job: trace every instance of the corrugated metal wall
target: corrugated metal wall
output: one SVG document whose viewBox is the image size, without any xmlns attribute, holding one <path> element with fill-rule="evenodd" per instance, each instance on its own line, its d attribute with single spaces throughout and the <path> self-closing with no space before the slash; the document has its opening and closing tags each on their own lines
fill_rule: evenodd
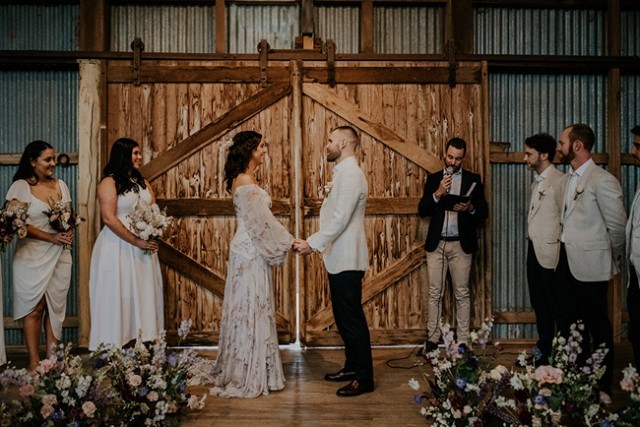
<svg viewBox="0 0 640 427">
<path fill-rule="evenodd" d="M 78 77 L 77 72 L 57 72 L 0 72 L 0 109 L 3 113 L 0 117 L 0 153 L 21 153 L 27 143 L 38 138 L 51 143 L 59 154 L 77 152 L 77 117 Z M 5 316 L 12 316 L 12 271 L 11 267 L 14 249 L 13 244 L 1 255 L 2 271 L 3 312 Z M 67 316 L 76 316 L 78 311 L 77 282 L 77 253 L 74 253 L 73 277 L 68 297 Z M 57 167 L 56 176 L 66 182 L 75 200 L 77 183 L 77 165 L 71 165 L 65 168 Z M 1 165 L 0 170 L 0 194 L 3 200 L 16 170 L 16 165 Z M 6 329 L 5 336 L 7 345 L 23 344 L 22 331 Z M 77 341 L 77 328 L 64 328 L 63 333 L 63 341 Z"/>
<path fill-rule="evenodd" d="M 621 14 L 621 54 L 626 56 L 635 55 L 640 55 L 640 11 L 636 10 L 631 11 L 622 11 Z"/>
<path fill-rule="evenodd" d="M 155 6 L 119 5 L 111 7 L 111 50 L 116 51 L 131 51 L 131 43 L 135 37 L 140 37 L 144 43 L 146 52 L 201 53 L 215 53 L 216 48 L 215 31 L 215 5 L 213 1 L 211 6 Z"/>
<path fill-rule="evenodd" d="M 440 7 L 412 6 L 386 6 L 386 7 L 374 7 L 374 52 L 388 54 L 430 54 L 441 53 L 443 48 L 444 27 L 443 26 L 444 8 Z"/>
<path fill-rule="evenodd" d="M 475 12 L 475 52 L 481 54 L 512 54 L 561 55 L 605 55 L 604 41 L 606 36 L 604 11 L 584 10 L 505 8 L 478 8 Z"/>
<path fill-rule="evenodd" d="M 541 75 L 495 74 L 490 76 L 490 140 L 511 143 L 510 151 L 517 152 L 524 151 L 524 138 L 540 132 L 546 132 L 556 137 L 567 124 L 582 122 L 590 124 L 597 136 L 596 152 L 606 151 L 604 145 L 607 130 L 606 115 L 606 77 L 582 75 Z M 476 53 L 486 54 L 600 55 L 604 54 L 605 38 L 604 12 L 586 10 L 479 8 L 475 14 Z M 492 164 L 491 169 L 492 180 L 493 262 L 493 304 L 495 312 L 531 310 L 525 273 L 526 231 L 526 212 L 532 175 L 523 164 Z M 535 324 L 496 325 L 494 332 L 497 338 L 537 338 Z"/>
<path fill-rule="evenodd" d="M 77 50 L 79 45 L 78 40 L 77 28 L 79 16 L 79 5 L 56 5 L 52 6 L 38 5 L 11 5 L 0 5 L 0 50 L 37 50 L 70 51 Z"/>
<path fill-rule="evenodd" d="M 314 23 L 316 36 L 322 38 L 323 42 L 331 38 L 336 43 L 336 49 L 338 53 L 358 53 L 360 49 L 360 7 L 354 6 L 316 6 L 314 9 Z"/>
<path fill-rule="evenodd" d="M 300 35 L 300 8 L 298 4 L 292 5 L 249 5 L 232 3 L 227 5 L 228 43 L 228 53 L 257 53 L 257 47 L 261 39 L 266 39 L 272 49 L 290 49 L 294 48 L 295 37 Z"/>
</svg>

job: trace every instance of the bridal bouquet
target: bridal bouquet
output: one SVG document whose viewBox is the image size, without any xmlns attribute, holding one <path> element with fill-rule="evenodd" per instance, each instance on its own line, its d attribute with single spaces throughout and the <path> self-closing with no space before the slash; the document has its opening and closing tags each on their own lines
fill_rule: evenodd
<svg viewBox="0 0 640 427">
<path fill-rule="evenodd" d="M 73 208 L 70 202 L 66 202 L 62 200 L 55 201 L 52 197 L 50 200 L 50 210 L 44 213 L 48 215 L 50 226 L 57 232 L 62 233 L 76 228 L 85 218 L 79 215 Z M 71 249 L 70 245 L 66 244 L 62 247 L 65 249 Z"/>
<path fill-rule="evenodd" d="M 5 205 L 0 211 L 0 251 L 4 252 L 8 244 L 11 240 L 13 236 L 17 234 L 19 238 L 24 238 L 27 234 L 27 213 L 29 204 L 16 204 L 10 203 Z"/>
<path fill-rule="evenodd" d="M 138 237 L 144 240 L 155 239 L 160 239 L 172 220 L 166 213 L 166 209 L 162 210 L 154 203 L 143 207 L 139 204 L 136 205 L 135 210 L 127 215 L 132 232 Z M 146 255 L 151 251 L 145 250 Z"/>
</svg>

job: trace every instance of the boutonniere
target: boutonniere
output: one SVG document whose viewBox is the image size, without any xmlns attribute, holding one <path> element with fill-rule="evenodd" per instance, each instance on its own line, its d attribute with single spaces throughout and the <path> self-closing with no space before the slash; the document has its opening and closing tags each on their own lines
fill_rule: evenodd
<svg viewBox="0 0 640 427">
<path fill-rule="evenodd" d="M 584 189 L 579 187 L 576 190 L 576 192 L 573 199 L 575 201 L 579 198 L 584 191 Z"/>
<path fill-rule="evenodd" d="M 325 198 L 328 197 L 329 193 L 330 193 L 332 188 L 333 188 L 333 182 L 328 182 L 327 184 L 322 187 L 321 191 L 323 195 Z"/>
<path fill-rule="evenodd" d="M 542 189 L 538 191 L 539 200 L 543 200 L 542 199 L 545 195 L 546 194 L 545 189 Z"/>
</svg>

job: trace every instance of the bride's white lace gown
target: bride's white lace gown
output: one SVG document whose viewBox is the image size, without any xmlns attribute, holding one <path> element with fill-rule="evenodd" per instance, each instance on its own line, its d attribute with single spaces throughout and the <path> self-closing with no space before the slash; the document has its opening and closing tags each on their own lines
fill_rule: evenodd
<svg viewBox="0 0 640 427">
<path fill-rule="evenodd" d="M 270 211 L 271 199 L 267 193 L 256 184 L 239 186 L 235 191 L 233 201 L 237 219 L 237 229 L 231 244 L 220 328 L 218 356 L 213 368 L 214 384 L 210 394 L 226 397 L 255 397 L 284 388 L 285 383 L 278 343 L 276 326 L 272 266 L 283 264 L 291 248 L 294 239 Z"/>
</svg>

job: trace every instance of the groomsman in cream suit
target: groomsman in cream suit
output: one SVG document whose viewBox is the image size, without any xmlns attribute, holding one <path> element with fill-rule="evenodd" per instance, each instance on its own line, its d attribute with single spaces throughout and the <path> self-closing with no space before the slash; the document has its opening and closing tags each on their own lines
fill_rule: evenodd
<svg viewBox="0 0 640 427">
<path fill-rule="evenodd" d="M 346 361 L 342 370 L 324 376 L 326 381 L 352 381 L 337 391 L 337 396 L 354 396 L 373 391 L 374 387 L 370 337 L 366 319 L 361 305 L 362 293 L 362 280 L 369 264 L 368 252 L 364 226 L 364 214 L 368 191 L 368 186 L 364 175 L 359 166 L 355 155 L 359 142 L 358 136 L 354 129 L 348 126 L 341 126 L 331 132 L 326 147 L 327 161 L 336 163 L 333 172 L 333 184 L 320 209 L 320 230 L 306 240 L 295 240 L 294 249 L 298 254 L 304 255 L 314 252 L 321 252 L 328 274 L 334 318 L 345 347 Z"/>
<path fill-rule="evenodd" d="M 619 272 L 618 266 L 625 248 L 625 234 L 626 216 L 620 184 L 615 177 L 594 163 L 591 154 L 596 139 L 591 128 L 585 124 L 574 124 L 565 128 L 560 135 L 557 150 L 565 160 L 571 163 L 571 171 L 562 178 L 562 190 L 559 195 L 559 205 L 563 207 L 560 259 L 556 271 L 557 284 L 560 291 L 564 317 L 559 327 L 566 334 L 569 324 L 581 319 L 585 326 L 582 357 L 586 358 L 590 355 L 589 334 L 592 338 L 594 349 L 603 344 L 609 350 L 604 360 L 606 371 L 600 382 L 600 390 L 610 395 L 613 369 L 613 340 L 612 327 L 609 319 L 607 301 L 609 280 Z"/>
<path fill-rule="evenodd" d="M 552 162 L 554 157 L 557 143 L 553 137 L 544 132 L 527 138 L 525 142 L 524 159 L 528 169 L 534 172 L 534 179 L 531 185 L 531 194 L 528 212 L 528 220 L 527 277 L 531 304 L 535 312 L 538 335 L 537 348 L 535 360 L 536 365 L 547 365 L 556 331 L 555 319 L 558 309 L 554 272 L 558 262 L 560 246 L 560 208 L 556 202 L 555 194 L 559 189 L 559 183 L 563 173 L 555 168 Z"/>
<path fill-rule="evenodd" d="M 638 276 L 640 272 L 640 188 L 638 186 L 630 208 L 629 217 L 626 228 L 626 244 L 627 264 L 629 268 L 628 274 L 627 291 L 627 306 L 629 314 L 629 322 L 628 337 L 632 344 L 634 355 L 634 365 L 640 370 L 640 288 Z M 635 160 L 637 165 L 640 160 L 640 126 L 636 126 L 631 131 L 634 135 L 633 144 L 631 149 L 631 153 Z"/>
</svg>

